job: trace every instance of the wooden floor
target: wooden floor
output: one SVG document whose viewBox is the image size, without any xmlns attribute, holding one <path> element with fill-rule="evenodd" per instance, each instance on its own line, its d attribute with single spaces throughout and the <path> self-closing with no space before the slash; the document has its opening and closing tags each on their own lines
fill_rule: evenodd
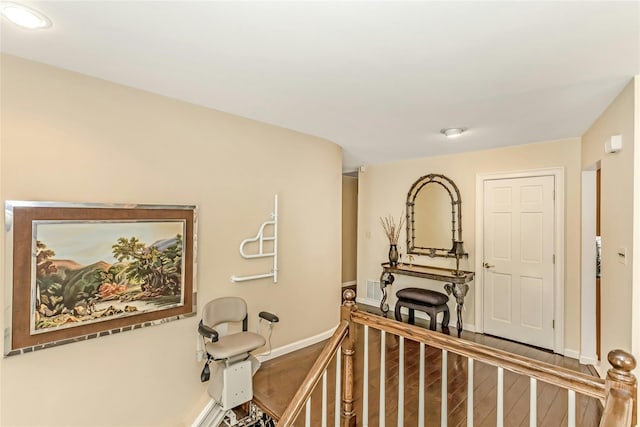
<svg viewBox="0 0 640 427">
<path fill-rule="evenodd" d="M 314 362 L 325 343 L 320 343 L 264 363 L 254 378 L 254 401 L 275 419 L 281 415 Z M 380 409 L 380 332 L 369 329 L 369 408 L 368 423 L 363 423 L 362 412 L 363 352 L 363 328 L 359 326 L 355 370 L 355 404 L 358 426 L 365 425 L 378 426 Z M 447 360 L 447 382 L 448 426 L 466 426 L 467 388 L 467 359 L 450 353 Z M 496 426 L 496 388 L 497 368 L 474 362 L 474 426 Z M 504 426 L 529 426 L 529 378 L 504 371 Z M 425 426 L 440 426 L 442 351 L 427 346 L 425 361 Z M 489 336 L 464 332 L 461 338 L 567 368 L 591 373 L 587 366 L 579 364 L 577 360 L 563 357 L 543 350 Z M 567 391 L 538 381 L 537 390 L 537 426 L 567 426 Z M 405 339 L 404 426 L 417 426 L 418 400 L 419 344 Z M 386 334 L 385 419 L 387 426 L 397 425 L 398 409 L 398 337 Z M 576 395 L 576 426 L 597 426 L 601 413 L 600 404 L 594 399 Z M 333 425 L 335 406 L 335 365 L 333 361 L 327 371 L 328 425 Z M 321 426 L 322 380 L 312 395 L 312 426 Z M 295 425 L 304 425 L 304 410 Z"/>
</svg>

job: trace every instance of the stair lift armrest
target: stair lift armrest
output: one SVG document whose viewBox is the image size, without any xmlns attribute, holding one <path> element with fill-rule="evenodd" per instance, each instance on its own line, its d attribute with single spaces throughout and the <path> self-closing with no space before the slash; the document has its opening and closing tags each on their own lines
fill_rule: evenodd
<svg viewBox="0 0 640 427">
<path fill-rule="evenodd" d="M 259 313 L 259 317 L 271 323 L 275 323 L 279 322 L 279 317 L 274 314 L 267 312 L 263 311 Z"/>
<path fill-rule="evenodd" d="M 218 341 L 218 336 L 219 338 L 218 332 L 214 329 L 207 326 L 203 324 L 202 319 L 199 323 L 198 328 L 198 333 L 204 337 L 206 338 L 210 338 L 212 343 Z"/>
</svg>

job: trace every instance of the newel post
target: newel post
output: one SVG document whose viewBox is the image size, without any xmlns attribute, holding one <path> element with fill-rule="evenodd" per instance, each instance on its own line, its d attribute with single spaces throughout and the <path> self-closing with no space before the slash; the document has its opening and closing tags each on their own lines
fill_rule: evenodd
<svg viewBox="0 0 640 427">
<path fill-rule="evenodd" d="M 607 373 L 606 380 L 606 395 L 605 406 L 600 426 L 635 426 L 637 418 L 637 379 L 631 372 L 636 366 L 636 360 L 632 355 L 622 350 L 614 350 L 608 353 L 608 360 L 612 367 Z"/>
<path fill-rule="evenodd" d="M 354 380 L 354 361 L 356 337 L 355 325 L 351 320 L 351 312 L 358 310 L 355 301 L 355 291 L 348 289 L 343 292 L 344 302 L 341 308 L 341 321 L 348 321 L 349 325 L 348 334 L 342 345 L 342 356 L 343 360 L 342 367 L 342 400 L 341 427 L 356 427 L 356 416 L 354 410 L 353 400 Z"/>
</svg>

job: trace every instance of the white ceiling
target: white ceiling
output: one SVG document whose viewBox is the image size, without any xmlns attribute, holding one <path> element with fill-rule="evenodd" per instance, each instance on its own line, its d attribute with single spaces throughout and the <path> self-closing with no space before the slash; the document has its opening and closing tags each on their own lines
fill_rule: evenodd
<svg viewBox="0 0 640 427">
<path fill-rule="evenodd" d="M 19 30 L 3 18 L 0 24 L 0 51 L 145 90 L 329 139 L 344 148 L 344 170 L 351 170 L 360 165 L 580 136 L 640 69 L 640 2 L 625 2 L 352 2 L 28 1 L 24 3 L 45 13 L 53 22 L 53 28 L 40 32 Z M 468 133 L 449 141 L 438 132 L 451 125 L 469 127 Z"/>
</svg>

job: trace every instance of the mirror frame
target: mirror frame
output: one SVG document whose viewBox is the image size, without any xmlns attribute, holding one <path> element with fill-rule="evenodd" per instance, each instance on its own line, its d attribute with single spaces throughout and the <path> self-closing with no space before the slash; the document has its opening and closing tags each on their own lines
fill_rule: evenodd
<svg viewBox="0 0 640 427">
<path fill-rule="evenodd" d="M 453 253 L 455 241 L 462 241 L 461 208 L 461 199 L 459 189 L 451 179 L 441 174 L 429 174 L 419 178 L 411 187 L 407 195 L 406 208 L 406 224 L 407 254 L 424 255 L 432 257 L 456 257 Z M 416 198 L 422 189 L 422 188 L 429 184 L 436 184 L 442 186 L 448 193 L 451 200 L 451 210 L 452 214 L 451 229 L 451 238 L 452 242 L 450 248 L 437 248 L 418 246 L 415 245 L 415 214 L 414 210 Z"/>
</svg>

